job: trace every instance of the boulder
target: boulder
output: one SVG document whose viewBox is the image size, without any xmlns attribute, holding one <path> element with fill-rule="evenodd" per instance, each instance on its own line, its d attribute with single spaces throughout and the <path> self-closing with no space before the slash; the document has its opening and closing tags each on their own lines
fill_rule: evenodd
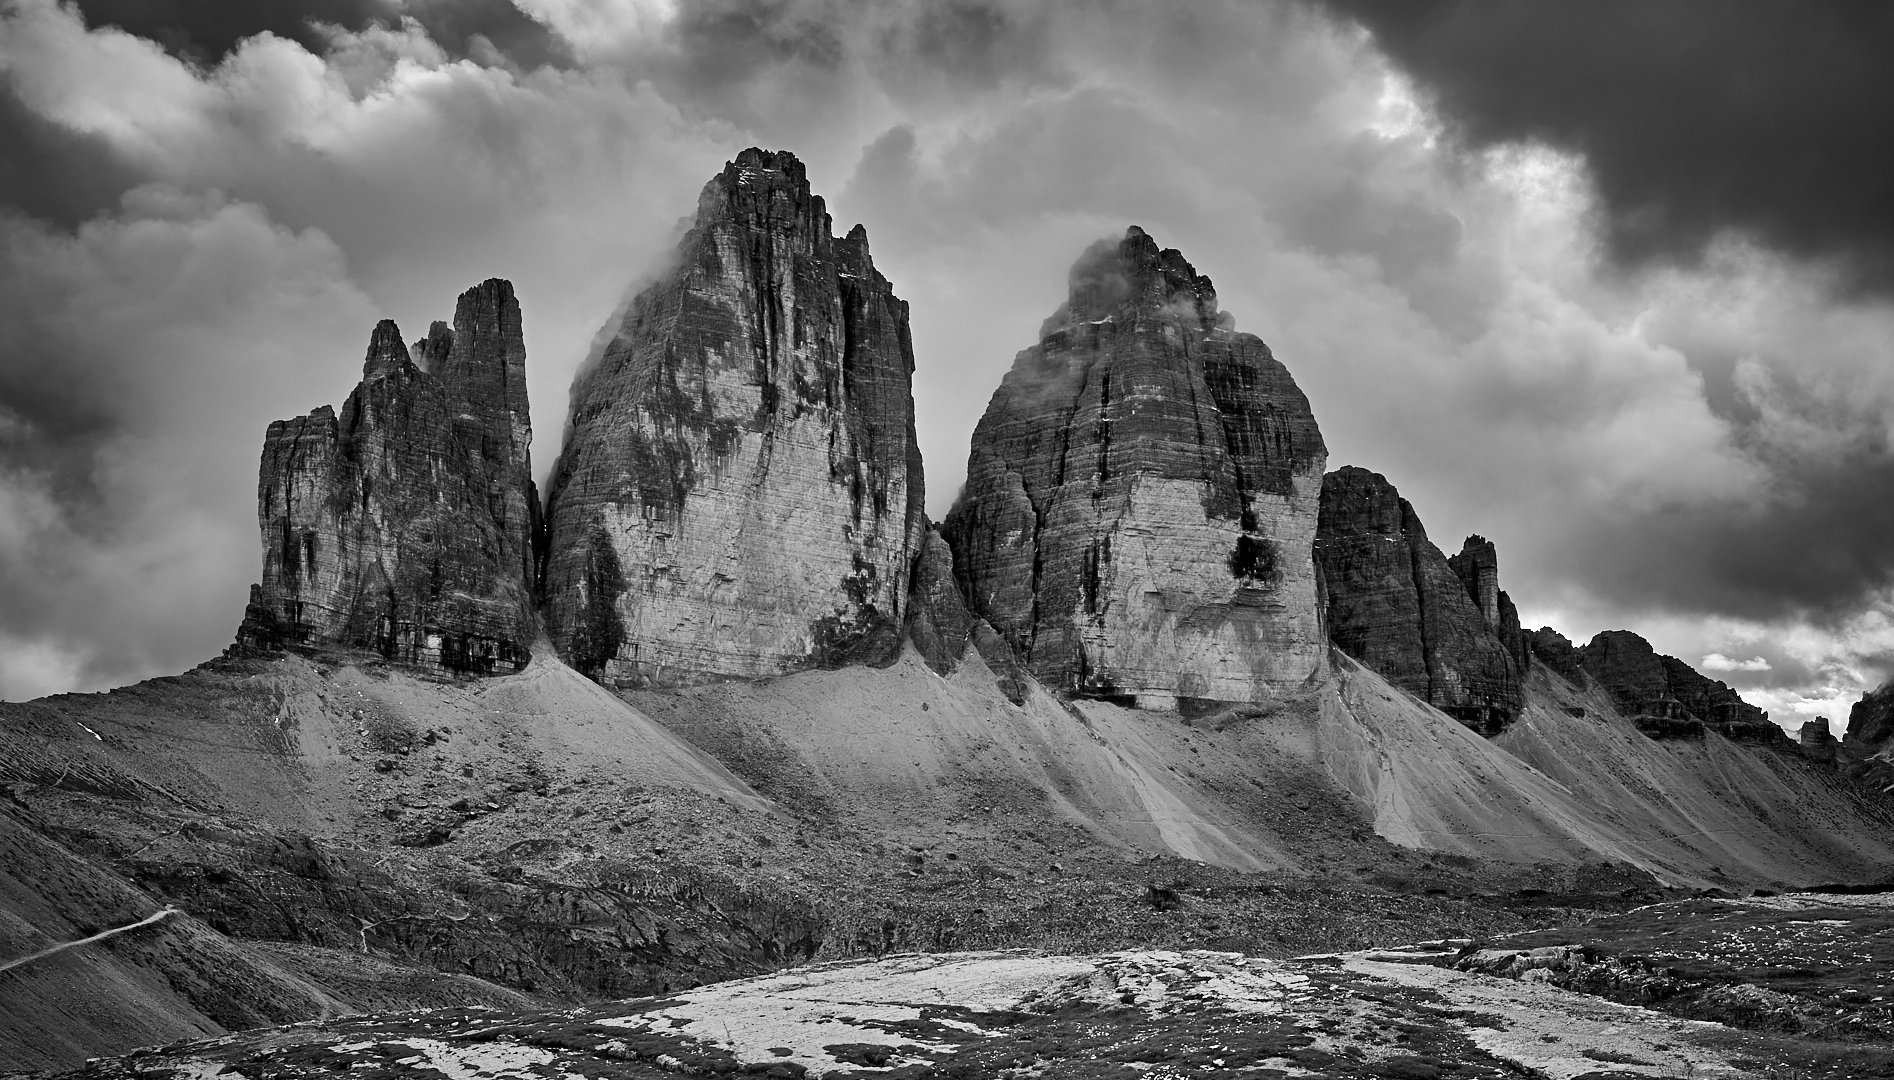
<svg viewBox="0 0 1894 1080">
<path fill-rule="evenodd" d="M 258 489 L 264 565 L 233 648 L 255 654 L 288 647 L 366 649 L 422 671 L 447 675 L 504 673 L 524 666 L 537 629 L 532 602 L 538 516 L 528 451 L 530 441 L 520 309 L 510 284 L 494 278 L 461 295 L 453 329 L 440 322 L 417 347 L 431 371 L 416 363 L 394 322 L 382 321 L 371 336 L 362 380 L 337 414 L 326 405 L 301 418 L 272 423 L 266 433 Z"/>
<path fill-rule="evenodd" d="M 544 582 L 546 621 L 556 649 L 580 670 L 611 686 L 680 685 L 722 678 L 771 676 L 803 668 L 891 662 L 899 652 L 910 569 L 923 538 L 923 482 L 913 426 L 908 308 L 872 263 L 865 229 L 834 238 L 824 201 L 811 193 L 803 164 L 791 154 L 745 150 L 708 183 L 667 273 L 633 299 L 595 367 L 575 382 L 569 435 L 552 482 Z"/>
<path fill-rule="evenodd" d="M 1189 700 L 1246 702 L 1270 698 L 1324 670 L 1326 658 L 1311 549 L 1326 450 L 1305 395 L 1260 339 L 1234 330 L 1232 318 L 1219 310 L 1214 285 L 1179 254 L 1132 226 L 1121 240 L 1100 241 L 1070 271 L 1068 301 L 1041 326 L 1038 343 L 1019 353 L 974 431 L 966 486 L 943 526 L 970 609 L 1007 643 L 1030 673 L 1054 688 L 1164 709 Z"/>
<path fill-rule="evenodd" d="M 1497 561 L 1489 545 L 1470 543 L 1456 568 L 1429 539 L 1411 505 L 1382 474 L 1350 466 L 1324 476 L 1315 553 L 1325 589 L 1328 633 L 1335 646 L 1397 685 L 1487 736 L 1502 732 L 1522 708 L 1522 665 L 1499 635 L 1509 624 L 1516 643 L 1524 646 L 1515 615 L 1497 587 Z M 1482 611 L 1480 596 L 1491 614 Z"/>
</svg>

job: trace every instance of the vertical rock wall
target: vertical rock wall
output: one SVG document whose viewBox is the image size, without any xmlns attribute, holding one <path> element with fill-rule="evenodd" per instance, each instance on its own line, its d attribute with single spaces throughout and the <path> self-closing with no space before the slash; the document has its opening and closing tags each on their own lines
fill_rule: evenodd
<svg viewBox="0 0 1894 1080">
<path fill-rule="evenodd" d="M 1122 240 L 1094 244 L 1071 271 L 1069 301 L 1041 327 L 1039 343 L 1019 354 L 974 433 L 966 487 L 943 527 L 971 608 L 1009 643 L 1031 673 L 1054 687 L 1168 708 L 1183 699 L 1252 702 L 1298 684 L 1323 667 L 1326 652 L 1310 550 L 1326 450 L 1305 396 L 1261 340 L 1234 331 L 1211 286 L 1185 259 L 1133 226 Z"/>
<path fill-rule="evenodd" d="M 574 387 L 570 435 L 552 481 L 544 584 L 547 625 L 560 652 L 579 669 L 611 685 L 675 685 L 716 678 L 765 676 L 805 667 L 890 659 L 897 654 L 911 563 L 921 541 L 923 492 L 910 388 L 913 361 L 906 304 L 874 268 L 863 229 L 835 239 L 822 199 L 810 193 L 803 165 L 788 153 L 745 150 L 703 189 L 693 225 L 665 276 L 634 299 L 596 369 Z"/>
<path fill-rule="evenodd" d="M 1531 642 L 1521 627 L 1516 607 L 1498 583 L 1498 560 L 1495 544 L 1476 534 L 1465 539 L 1461 554 L 1447 558 L 1448 565 L 1461 580 L 1489 629 L 1506 650 L 1521 676 L 1529 670 L 1532 660 Z"/>
<path fill-rule="evenodd" d="M 1345 467 L 1323 478 L 1316 556 L 1326 591 L 1328 632 L 1335 645 L 1391 681 L 1484 734 L 1498 734 L 1522 708 L 1522 666 L 1500 636 L 1510 621 L 1510 631 L 1524 649 L 1516 614 L 1497 586 L 1497 561 L 1488 543 L 1473 537 L 1456 568 L 1431 542 L 1413 508 L 1383 476 L 1358 467 Z"/>
<path fill-rule="evenodd" d="M 535 524 L 520 312 L 510 284 L 495 278 L 461 295 L 453 332 L 441 324 L 418 347 L 438 376 L 416 365 L 395 324 L 384 320 L 372 334 L 361 381 L 338 415 L 326 405 L 304 417 L 270 424 L 265 441 L 257 491 L 264 568 L 238 633 L 238 649 L 261 652 L 288 646 L 364 648 L 424 670 L 478 675 L 523 666 L 533 634 L 532 569 Z"/>
</svg>

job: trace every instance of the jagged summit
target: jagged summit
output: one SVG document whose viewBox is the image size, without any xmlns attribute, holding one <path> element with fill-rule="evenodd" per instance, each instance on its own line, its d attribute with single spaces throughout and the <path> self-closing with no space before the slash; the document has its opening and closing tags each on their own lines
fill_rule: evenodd
<svg viewBox="0 0 1894 1080">
<path fill-rule="evenodd" d="M 1485 735 L 1496 735 L 1514 720 L 1523 705 L 1522 682 L 1530 657 L 1511 602 L 1498 587 L 1497 554 L 1492 544 L 1477 536 L 1469 537 L 1460 555 L 1449 560 L 1428 538 L 1417 513 L 1383 475 L 1349 465 L 1323 477 L 1316 559 L 1324 580 L 1329 636 L 1342 651 L 1375 669 L 1388 680 Z"/>
<path fill-rule="evenodd" d="M 537 502 L 528 453 L 531 435 L 524 380 L 524 348 L 518 304 L 510 284 L 494 278 L 461 295 L 452 332 L 439 322 L 418 348 L 432 373 L 416 363 L 395 322 L 383 319 L 371 334 L 360 383 L 337 414 L 326 405 L 298 419 L 273 422 L 266 433 L 257 493 L 264 566 L 236 638 L 239 651 L 270 651 L 286 645 L 370 649 L 423 670 L 480 674 L 514 670 L 525 664 L 535 622 L 531 602 Z"/>
<path fill-rule="evenodd" d="M 1634 719 L 1642 730 L 1656 738 L 1701 737 L 1707 727 L 1733 739 L 1766 742 L 1786 742 L 1786 733 L 1768 720 L 1768 713 L 1744 701 L 1734 688 L 1703 675 L 1677 657 L 1658 654 L 1646 639 L 1628 630 L 1602 631 L 1577 652 L 1578 662 L 1588 676 L 1608 691 L 1621 711 Z"/>
<path fill-rule="evenodd" d="M 1034 675 L 1051 686 L 1166 708 L 1182 699 L 1252 701 L 1267 698 L 1321 670 L 1325 658 L 1310 551 L 1325 447 L 1306 398 L 1259 338 L 1233 332 L 1208 279 L 1134 225 L 1121 240 L 1092 245 L 1071 270 L 1069 299 L 1042 328 L 1040 342 L 1019 354 L 975 431 L 966 487 L 944 525 L 971 608 L 1011 644 Z"/>
<path fill-rule="evenodd" d="M 677 249 L 672 270 L 634 299 L 595 370 L 574 390 L 571 432 L 552 482 L 544 589 L 548 627 L 560 653 L 586 673 L 613 685 L 675 684 L 892 658 L 898 650 L 909 572 L 924 529 L 922 472 L 914 435 L 907 305 L 873 266 L 863 228 L 836 239 L 822 198 L 811 193 L 803 165 L 792 154 L 749 148 L 702 190 L 694 224 Z"/>
</svg>

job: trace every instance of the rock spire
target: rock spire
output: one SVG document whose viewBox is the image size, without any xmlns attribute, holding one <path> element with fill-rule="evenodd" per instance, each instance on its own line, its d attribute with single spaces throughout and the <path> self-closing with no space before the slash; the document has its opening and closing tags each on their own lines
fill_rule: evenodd
<svg viewBox="0 0 1894 1080">
<path fill-rule="evenodd" d="M 1009 643 L 1031 673 L 1053 687 L 1164 708 L 1191 699 L 1253 702 L 1299 684 L 1323 668 L 1326 653 L 1310 551 L 1326 449 L 1305 396 L 1260 339 L 1234 330 L 1210 283 L 1181 256 L 1133 226 L 1122 239 L 1094 244 L 1071 270 L 1068 301 L 1041 327 L 1038 343 L 1019 354 L 975 431 L 966 487 L 943 526 L 971 609 Z"/>
<path fill-rule="evenodd" d="M 433 371 L 418 366 L 394 322 L 382 321 L 371 334 L 362 380 L 337 414 L 327 405 L 297 419 L 273 422 L 266 433 L 257 491 L 264 566 L 238 634 L 238 650 L 267 651 L 287 646 L 362 648 L 424 670 L 475 675 L 514 670 L 525 663 L 534 632 L 532 592 L 537 496 L 532 486 L 521 314 L 510 283 L 493 278 L 461 295 L 452 330 L 440 322 L 416 348 Z"/>
<path fill-rule="evenodd" d="M 803 164 L 790 154 L 750 148 L 708 183 L 670 271 L 633 300 L 595 368 L 574 387 L 570 433 L 552 482 L 544 589 L 547 626 L 559 651 L 580 670 L 613 685 L 675 685 L 717 678 L 773 675 L 800 668 L 892 659 L 898 651 L 910 568 L 923 537 L 923 480 L 914 436 L 908 310 L 873 264 L 863 228 L 836 239 L 822 199 L 811 193 Z"/>
<path fill-rule="evenodd" d="M 1523 703 L 1521 684 L 1528 646 L 1511 603 L 1497 587 L 1497 557 L 1490 543 L 1473 536 L 1452 561 L 1431 542 L 1412 506 L 1383 475 L 1352 466 L 1330 473 L 1323 479 L 1316 553 L 1326 592 L 1328 633 L 1336 646 L 1393 682 L 1485 735 L 1498 734 L 1517 714 Z"/>
</svg>

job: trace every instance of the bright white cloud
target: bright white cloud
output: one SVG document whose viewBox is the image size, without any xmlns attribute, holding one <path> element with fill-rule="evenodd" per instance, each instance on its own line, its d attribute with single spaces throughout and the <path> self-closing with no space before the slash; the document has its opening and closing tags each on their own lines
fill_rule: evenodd
<svg viewBox="0 0 1894 1080">
<path fill-rule="evenodd" d="M 1747 660 L 1736 660 L 1718 653 L 1711 653 L 1702 657 L 1698 666 L 1700 670 L 1711 672 L 1762 672 L 1771 670 L 1771 665 L 1765 658 L 1757 657 Z"/>
</svg>

